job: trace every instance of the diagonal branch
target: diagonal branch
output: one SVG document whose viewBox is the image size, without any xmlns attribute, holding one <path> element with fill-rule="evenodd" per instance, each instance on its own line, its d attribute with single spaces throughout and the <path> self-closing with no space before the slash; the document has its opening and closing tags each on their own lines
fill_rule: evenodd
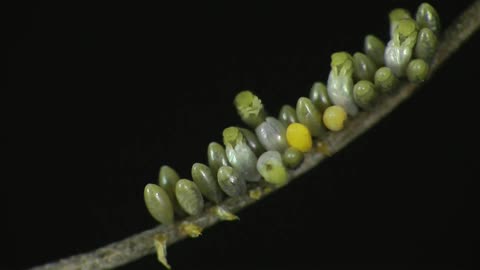
<svg viewBox="0 0 480 270">
<path fill-rule="evenodd" d="M 168 246 L 187 237 L 180 228 L 180 224 L 184 222 L 190 222 L 204 228 L 214 225 L 221 220 L 213 212 L 208 210 L 199 216 L 191 217 L 168 226 L 162 225 L 156 227 L 131 236 L 125 239 L 110 244 L 87 253 L 77 255 L 54 262 L 32 268 L 31 270 L 72 270 L 109 269 L 129 263 L 155 252 L 153 237 L 158 234 L 163 234 L 168 238 Z M 417 88 L 416 84 L 405 83 L 400 88 L 396 95 L 385 97 L 373 111 L 359 113 L 346 127 L 343 131 L 336 133 L 331 133 L 324 142 L 328 145 L 331 154 L 338 152 L 357 137 L 362 134 L 388 114 L 402 102 L 411 96 Z M 442 41 L 439 46 L 430 71 L 435 72 L 463 43 L 467 41 L 480 26 L 480 0 L 477 0 L 458 17 L 446 30 Z M 305 160 L 301 166 L 290 174 L 291 181 L 314 167 L 324 160 L 326 156 L 319 153 L 305 154 Z M 226 199 L 220 206 L 226 210 L 234 213 L 252 204 L 256 201 L 248 196 Z M 271 192 L 263 192 L 262 187 L 255 187 L 259 193 L 259 200 Z"/>
</svg>

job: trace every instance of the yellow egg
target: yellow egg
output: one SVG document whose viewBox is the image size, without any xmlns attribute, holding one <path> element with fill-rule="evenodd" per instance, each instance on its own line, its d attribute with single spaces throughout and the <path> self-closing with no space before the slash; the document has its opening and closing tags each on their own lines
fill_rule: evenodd
<svg viewBox="0 0 480 270">
<path fill-rule="evenodd" d="M 323 118 L 324 125 L 330 130 L 335 131 L 339 131 L 343 129 L 345 120 L 347 119 L 347 114 L 344 109 L 343 107 L 335 105 L 336 106 L 331 106 L 329 107 L 324 111 Z"/>
<path fill-rule="evenodd" d="M 302 152 L 308 152 L 312 147 L 312 138 L 310 133 L 308 129 L 305 125 L 298 123 L 293 123 L 288 126 L 286 133 L 287 141 L 290 146 Z"/>
</svg>

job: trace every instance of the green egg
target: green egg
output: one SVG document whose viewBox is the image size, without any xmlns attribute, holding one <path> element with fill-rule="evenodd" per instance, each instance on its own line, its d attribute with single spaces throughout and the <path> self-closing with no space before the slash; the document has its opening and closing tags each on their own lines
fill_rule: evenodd
<svg viewBox="0 0 480 270">
<path fill-rule="evenodd" d="M 438 36 L 440 33 L 441 24 L 440 23 L 440 19 L 438 14 L 434 7 L 427 3 L 423 3 L 418 7 L 416 15 L 416 21 L 420 28 L 429 28 L 434 34 Z"/>
<path fill-rule="evenodd" d="M 384 60 L 385 46 L 384 42 L 375 36 L 373 35 L 368 35 L 365 37 L 364 46 L 364 50 L 367 56 L 369 56 L 377 66 L 383 66 L 384 64 Z"/>
<path fill-rule="evenodd" d="M 397 86 L 399 82 L 398 78 L 394 75 L 391 69 L 387 67 L 382 67 L 377 70 L 375 74 L 374 81 L 375 87 L 383 93 L 391 93 Z"/>
<path fill-rule="evenodd" d="M 316 82 L 312 85 L 309 96 L 311 101 L 317 109 L 319 112 L 323 113 L 323 111 L 327 108 L 332 105 L 332 103 L 329 98 L 327 88 L 324 83 L 320 82 Z"/>
<path fill-rule="evenodd" d="M 405 77 L 406 70 L 407 66 L 413 55 L 413 50 L 415 46 L 417 38 L 418 33 L 418 29 L 415 21 L 411 19 L 404 19 L 397 22 L 397 25 L 393 33 L 392 39 L 389 41 L 385 50 L 385 54 L 384 58 L 385 62 L 385 66 L 389 67 L 395 76 L 399 78 Z"/>
<path fill-rule="evenodd" d="M 234 100 L 234 104 L 237 110 L 237 111 L 243 122 L 252 128 L 254 128 L 264 121 L 266 116 L 263 106 L 262 101 L 255 95 L 250 91 L 246 90 L 238 93 Z"/>
<path fill-rule="evenodd" d="M 224 147 L 220 144 L 216 142 L 213 142 L 208 145 L 207 153 L 208 161 L 209 165 L 213 175 L 216 175 L 220 167 L 229 165 L 228 161 Z"/>
<path fill-rule="evenodd" d="M 230 164 L 239 174 L 242 179 L 246 181 L 250 181 L 255 182 L 259 181 L 261 177 L 256 169 L 257 157 L 253 151 L 248 145 L 241 131 L 236 127 L 229 127 L 223 130 L 223 138 L 226 149 L 225 149 L 227 158 Z"/>
<path fill-rule="evenodd" d="M 304 153 L 292 147 L 290 147 L 283 153 L 282 158 L 283 162 L 288 168 L 292 169 L 298 167 L 302 162 L 304 158 Z"/>
<path fill-rule="evenodd" d="M 176 183 L 179 179 L 179 177 L 176 171 L 172 168 L 169 166 L 165 165 L 160 168 L 158 182 L 160 187 L 161 187 L 165 190 L 169 197 L 173 206 L 175 213 L 179 216 L 183 216 L 186 214 L 185 213 L 179 205 L 177 200 L 175 196 L 175 187 Z"/>
<path fill-rule="evenodd" d="M 282 158 L 279 152 L 275 151 L 267 151 L 260 156 L 257 163 L 257 169 L 266 182 L 279 186 L 285 185 L 288 180 L 288 174 L 286 169 L 282 162 Z"/>
<path fill-rule="evenodd" d="M 219 204 L 222 200 L 222 192 L 217 184 L 216 179 L 212 173 L 210 168 L 204 164 L 200 163 L 194 163 L 191 170 L 192 179 L 197 185 L 201 193 L 208 199 L 213 202 Z"/>
<path fill-rule="evenodd" d="M 368 80 L 373 81 L 374 76 L 375 72 L 377 70 L 377 66 L 367 55 L 358 52 L 353 55 L 354 69 L 354 76 L 356 80 Z"/>
<path fill-rule="evenodd" d="M 292 123 L 298 122 L 295 109 L 292 106 L 288 105 L 283 105 L 279 113 L 278 119 L 285 127 L 289 127 L 287 126 Z"/>
<path fill-rule="evenodd" d="M 257 137 L 253 132 L 248 129 L 244 128 L 239 128 L 239 129 L 243 136 L 246 141 L 247 144 L 255 154 L 257 156 L 261 155 L 265 150 L 263 146 L 261 144 Z"/>
<path fill-rule="evenodd" d="M 174 221 L 174 213 L 173 206 L 168 195 L 166 191 L 159 186 L 155 184 L 146 184 L 144 191 L 144 198 L 147 209 L 154 219 L 163 224 L 172 224 Z"/>
<path fill-rule="evenodd" d="M 246 194 L 247 190 L 246 182 L 242 179 L 239 176 L 232 167 L 228 166 L 224 166 L 219 169 L 217 176 L 218 183 L 221 188 L 227 195 L 231 197 L 235 197 L 240 196 Z"/>
<path fill-rule="evenodd" d="M 418 35 L 417 42 L 415 46 L 415 56 L 424 60 L 428 63 L 432 60 L 437 48 L 438 41 L 436 35 L 428 28 L 424 28 L 422 29 L 421 29 Z"/>
<path fill-rule="evenodd" d="M 415 83 L 424 82 L 422 81 L 426 80 L 429 73 L 429 65 L 422 59 L 414 59 L 408 64 L 407 71 L 407 76 L 409 81 Z"/>
<path fill-rule="evenodd" d="M 407 19 L 411 19 L 411 15 L 409 11 L 405 9 L 401 8 L 396 8 L 389 13 L 390 27 L 390 33 L 391 37 L 393 37 L 393 33 L 397 27 L 399 23 L 399 21 Z"/>
<path fill-rule="evenodd" d="M 322 115 L 316 108 L 313 104 L 311 100 L 305 97 L 301 97 L 298 101 L 296 107 L 297 117 L 300 123 L 304 124 L 309 130 L 312 136 L 317 137 L 325 135 L 325 129 L 322 123 Z"/>
<path fill-rule="evenodd" d="M 186 212 L 190 215 L 196 215 L 200 214 L 203 210 L 204 206 L 204 201 L 201 193 L 198 187 L 194 182 L 187 179 L 181 179 L 176 183 L 175 193 L 178 201 L 180 205 L 183 209 Z"/>
<path fill-rule="evenodd" d="M 273 150 L 283 152 L 288 146 L 286 139 L 286 128 L 280 121 L 273 117 L 267 117 L 265 121 L 256 127 L 255 132 L 259 141 L 265 149 L 269 150 Z"/>
<path fill-rule="evenodd" d="M 353 93 L 354 95 L 354 100 L 356 104 L 360 107 L 365 110 L 371 110 L 378 96 L 373 83 L 369 81 L 365 80 L 361 80 L 355 84 Z"/>
<path fill-rule="evenodd" d="M 353 89 L 354 83 L 353 79 L 354 65 L 353 57 L 348 53 L 344 51 L 336 52 L 331 55 L 331 62 L 330 64 L 331 68 L 327 82 L 327 90 L 332 104 L 340 106 L 351 116 L 355 116 L 358 112 L 358 108 L 353 99 Z"/>
</svg>

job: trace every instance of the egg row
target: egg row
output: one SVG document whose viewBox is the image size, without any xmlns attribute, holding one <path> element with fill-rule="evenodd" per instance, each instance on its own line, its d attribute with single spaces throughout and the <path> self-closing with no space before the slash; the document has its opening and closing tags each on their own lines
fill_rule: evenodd
<svg viewBox="0 0 480 270">
<path fill-rule="evenodd" d="M 150 214 L 160 223 L 169 224 L 174 223 L 174 212 L 178 217 L 201 214 L 204 208 L 204 198 L 215 204 L 221 203 L 225 195 L 232 197 L 241 196 L 247 193 L 247 182 L 255 182 L 264 181 L 277 186 L 285 185 L 289 179 L 288 170 L 298 167 L 303 161 L 304 153 L 312 151 L 314 147 L 313 141 L 320 142 L 331 131 L 336 132 L 342 130 L 348 117 L 353 117 L 361 110 L 372 110 L 380 95 L 392 92 L 405 77 L 411 82 L 420 82 L 426 79 L 429 71 L 429 65 L 435 53 L 440 26 L 438 14 L 431 5 L 424 3 L 419 6 L 414 20 L 406 9 L 396 9 L 389 13 L 391 39 L 386 45 L 374 35 L 367 35 L 364 41 L 364 53 L 358 52 L 352 55 L 346 52 L 335 52 L 331 58 L 331 70 L 328 77 L 327 85 L 321 82 L 314 83 L 310 91 L 309 97 L 299 97 L 295 108 L 285 104 L 281 109 L 277 118 L 268 115 L 260 98 L 250 91 L 242 91 L 235 96 L 234 104 L 243 122 L 253 130 L 237 127 L 228 127 L 223 132 L 223 146 L 215 142 L 210 143 L 207 150 L 208 166 L 201 163 L 194 163 L 191 172 L 192 180 L 182 179 L 170 166 L 161 166 L 158 184 L 147 184 L 144 191 L 145 203 Z"/>
</svg>

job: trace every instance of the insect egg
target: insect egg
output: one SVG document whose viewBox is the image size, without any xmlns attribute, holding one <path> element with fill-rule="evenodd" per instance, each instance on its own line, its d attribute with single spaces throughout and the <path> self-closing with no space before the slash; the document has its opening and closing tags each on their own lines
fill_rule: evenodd
<svg viewBox="0 0 480 270">
<path fill-rule="evenodd" d="M 215 203 L 220 203 L 222 199 L 222 193 L 217 183 L 216 179 L 213 175 L 210 168 L 204 164 L 198 163 L 194 163 L 191 170 L 192 179 L 197 185 L 199 189 L 204 196 L 211 201 Z"/>
<path fill-rule="evenodd" d="M 185 213 L 178 203 L 178 202 L 175 195 L 175 187 L 176 183 L 179 179 L 179 177 L 176 171 L 172 168 L 169 166 L 165 165 L 160 168 L 158 182 L 160 187 L 161 187 L 165 190 L 168 195 L 170 199 L 176 214 L 180 216 L 184 216 L 186 214 Z"/>
<path fill-rule="evenodd" d="M 260 156 L 257 163 L 257 168 L 259 172 L 266 181 L 272 184 L 279 186 L 286 184 L 288 180 L 288 174 L 282 162 L 282 159 L 280 153 L 276 151 L 267 151 Z"/>
<path fill-rule="evenodd" d="M 229 165 L 226 155 L 224 147 L 218 143 L 214 142 L 213 142 L 208 145 L 207 154 L 208 159 L 208 163 L 213 175 L 216 175 L 220 167 Z"/>
<path fill-rule="evenodd" d="M 146 184 L 144 191 L 144 198 L 147 209 L 154 219 L 163 224 L 172 224 L 174 221 L 174 212 L 172 204 L 168 195 L 160 186 L 153 184 Z"/>
<path fill-rule="evenodd" d="M 246 194 L 247 189 L 246 182 L 242 179 L 239 176 L 232 167 L 228 166 L 224 166 L 219 169 L 217 176 L 218 183 L 223 191 L 230 197 L 234 197 Z"/>
<path fill-rule="evenodd" d="M 201 213 L 204 207 L 204 201 L 201 193 L 198 187 L 194 182 L 187 179 L 180 179 L 176 184 L 175 193 L 178 201 L 180 205 L 183 209 L 186 212 L 190 215 L 197 215 Z"/>
<path fill-rule="evenodd" d="M 340 106 L 334 105 L 336 106 L 331 106 L 327 108 L 323 116 L 323 119 L 325 124 L 327 128 L 333 131 L 339 131 L 343 129 L 345 120 L 347 119 L 347 114 L 344 109 Z"/>
<path fill-rule="evenodd" d="M 288 126 L 286 133 L 287 141 L 290 146 L 302 152 L 308 152 L 312 147 L 312 138 L 308 128 L 304 125 L 299 123 L 293 123 Z"/>
</svg>

